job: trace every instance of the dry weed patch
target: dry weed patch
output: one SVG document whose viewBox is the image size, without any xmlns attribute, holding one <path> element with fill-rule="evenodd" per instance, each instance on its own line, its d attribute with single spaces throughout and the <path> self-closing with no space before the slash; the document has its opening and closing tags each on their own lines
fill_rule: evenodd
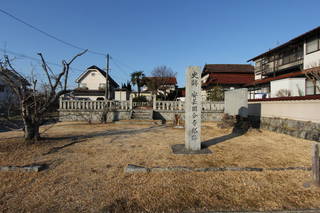
<svg viewBox="0 0 320 213">
<path fill-rule="evenodd" d="M 231 129 L 219 129 L 215 123 L 204 123 L 202 129 L 202 141 L 210 141 L 214 144 L 208 148 L 214 153 L 207 155 L 173 155 L 170 146 L 184 142 L 184 130 L 167 127 L 154 127 L 147 125 L 103 124 L 95 124 L 89 125 L 84 123 L 71 122 L 60 123 L 46 131 L 45 135 L 47 139 L 37 145 L 25 146 L 22 142 L 20 131 L 0 133 L 0 166 L 13 165 L 23 165 L 41 162 L 46 162 L 50 164 L 50 169 L 38 173 L 28 172 L 0 172 L 0 210 L 14 212 L 18 211 L 37 212 L 105 212 L 109 211 L 120 212 L 177 212 L 185 210 L 260 210 L 285 209 L 320 208 L 320 190 L 312 185 L 305 185 L 311 181 L 310 171 L 216 172 L 156 172 L 136 174 L 124 173 L 124 167 L 128 164 L 134 164 L 149 167 L 158 167 L 183 166 L 196 168 L 203 167 L 259 167 L 264 168 L 287 167 L 311 167 L 311 146 L 312 142 L 281 134 L 265 131 L 251 130 L 244 135 L 224 140 L 224 136 L 230 133 Z M 45 154 L 57 147 L 64 147 L 54 152 Z M 66 146 L 73 142 L 75 137 L 82 141 Z"/>
</svg>

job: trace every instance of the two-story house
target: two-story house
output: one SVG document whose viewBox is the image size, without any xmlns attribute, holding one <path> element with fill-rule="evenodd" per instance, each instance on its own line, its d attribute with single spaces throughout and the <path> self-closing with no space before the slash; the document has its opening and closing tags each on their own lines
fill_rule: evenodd
<svg viewBox="0 0 320 213">
<path fill-rule="evenodd" d="M 215 86 L 221 86 L 224 90 L 228 90 L 242 87 L 246 84 L 253 81 L 254 77 L 254 67 L 249 64 L 206 64 L 202 71 L 202 89 L 207 90 Z"/>
<path fill-rule="evenodd" d="M 6 105 L 7 101 L 14 101 L 12 102 L 18 101 L 18 97 L 16 97 L 16 95 L 13 91 L 10 86 L 5 80 L 4 76 L 1 76 L 1 72 L 0 74 L 0 105 L 4 103 L 5 103 Z M 19 75 L 18 75 L 10 70 L 3 70 L 2 72 L 6 72 L 6 75 L 11 77 L 11 80 L 18 83 L 20 81 L 27 86 L 30 86 L 30 83 L 23 77 Z M 9 100 L 7 99 L 11 99 Z"/>
<path fill-rule="evenodd" d="M 142 80 L 144 84 L 142 88 L 141 89 L 141 94 L 146 96 L 147 98 L 151 100 L 151 95 L 152 93 L 156 93 L 158 95 L 162 95 L 166 96 L 171 93 L 175 91 L 177 88 L 177 82 L 176 77 L 144 77 Z M 154 90 L 156 89 L 157 91 Z"/>
<path fill-rule="evenodd" d="M 310 68 L 320 67 L 320 26 L 312 30 L 294 38 L 287 42 L 259 55 L 249 60 L 254 63 L 254 81 L 245 85 L 250 90 L 249 99 L 260 98 L 268 98 L 286 96 L 299 96 L 320 94 L 320 92 L 314 83 L 306 78 L 305 73 Z"/>
<path fill-rule="evenodd" d="M 76 79 L 76 83 L 78 84 L 78 88 L 75 89 L 72 94 L 75 98 L 80 99 L 101 100 L 105 100 L 106 77 L 106 72 L 98 67 L 96 66 L 91 66 Z M 109 74 L 108 77 L 108 95 L 108 99 L 114 99 L 115 95 L 115 90 L 120 87 L 119 86 L 113 79 Z"/>
<path fill-rule="evenodd" d="M 208 91 L 217 86 L 222 87 L 223 91 L 227 91 L 232 89 L 241 88 L 246 84 L 254 80 L 254 67 L 249 64 L 206 64 L 203 69 L 201 77 L 202 85 L 202 100 L 206 100 L 208 95 Z"/>
</svg>

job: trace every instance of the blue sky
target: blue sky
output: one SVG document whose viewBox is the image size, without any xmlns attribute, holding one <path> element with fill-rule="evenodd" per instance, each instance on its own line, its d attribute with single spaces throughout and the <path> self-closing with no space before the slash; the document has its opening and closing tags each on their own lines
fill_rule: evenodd
<svg viewBox="0 0 320 213">
<path fill-rule="evenodd" d="M 177 74 L 179 86 L 184 86 L 184 75 L 187 66 L 194 65 L 203 66 L 207 63 L 245 63 L 249 59 L 294 37 L 312 29 L 320 25 L 319 12 L 320 0 L 270 0 L 266 1 L 254 0 L 149 0 L 92 0 L 88 1 L 80 0 L 57 0 L 53 1 L 33 0 L 24 1 L 12 0 L 2 2 L 0 8 L 45 31 L 55 36 L 78 46 L 105 53 L 109 53 L 114 59 L 111 63 L 111 75 L 120 83 L 129 80 L 129 73 L 138 70 L 143 70 L 148 76 L 154 67 L 161 65 L 166 65 L 172 68 Z M 37 52 L 42 52 L 49 62 L 60 63 L 62 59 L 68 59 L 79 51 L 51 39 L 0 13 L 0 24 L 1 28 L 0 43 L 0 48 L 35 57 Z M 73 70 L 70 79 L 71 83 L 87 67 L 93 65 L 105 67 L 105 57 L 88 53 L 77 60 L 72 66 L 77 70 Z M 27 76 L 33 66 L 37 71 L 39 78 L 43 76 L 40 71 L 39 63 L 22 57 L 17 57 L 13 64 Z M 60 68 L 52 66 L 57 72 Z"/>
</svg>

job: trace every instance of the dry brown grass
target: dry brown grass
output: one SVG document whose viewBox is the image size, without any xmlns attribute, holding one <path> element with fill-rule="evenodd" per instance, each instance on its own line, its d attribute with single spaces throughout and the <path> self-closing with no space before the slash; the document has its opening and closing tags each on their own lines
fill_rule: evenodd
<svg viewBox="0 0 320 213">
<path fill-rule="evenodd" d="M 312 185 L 304 188 L 305 183 L 310 183 L 311 179 L 310 172 L 306 171 L 225 172 L 154 172 L 143 174 L 128 174 L 123 172 L 125 166 L 130 163 L 150 167 L 186 166 L 193 167 L 261 167 L 265 168 L 298 166 L 305 167 L 310 167 L 312 142 L 273 132 L 252 130 L 242 136 L 233 138 L 209 147 L 213 154 L 207 155 L 175 155 L 171 153 L 170 145 L 184 142 L 184 130 L 168 127 L 150 129 L 144 132 L 113 134 L 117 130 L 125 130 L 129 131 L 147 129 L 149 125 L 99 124 L 90 125 L 82 123 L 60 123 L 46 132 L 51 139 L 35 145 L 26 147 L 21 140 L 22 133 L 17 131 L 4 133 L 0 133 L 0 165 L 23 165 L 38 162 L 46 162 L 51 163 L 49 170 L 37 173 L 15 172 L 0 172 L 0 209 L 5 212 L 27 211 L 32 212 L 98 212 L 102 210 L 115 209 L 119 212 L 139 211 L 154 212 L 168 211 L 177 212 L 184 210 L 258 210 L 281 209 L 320 208 L 320 190 Z M 71 138 L 58 139 L 59 137 L 80 136 L 108 131 L 109 135 L 92 137 L 80 143 L 74 144 L 49 155 L 42 155 L 54 147 L 61 146 L 71 142 Z M 213 123 L 204 123 L 202 130 L 202 137 L 203 141 L 227 135 L 231 130 L 221 130 Z"/>
</svg>

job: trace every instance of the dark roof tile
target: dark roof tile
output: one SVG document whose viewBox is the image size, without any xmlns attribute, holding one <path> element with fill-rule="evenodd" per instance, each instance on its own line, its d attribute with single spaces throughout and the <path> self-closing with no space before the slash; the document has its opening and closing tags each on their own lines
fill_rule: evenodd
<svg viewBox="0 0 320 213">
<path fill-rule="evenodd" d="M 254 73 L 254 68 L 252 65 L 248 64 L 206 64 L 203 69 L 203 75 L 207 73 Z"/>
</svg>

